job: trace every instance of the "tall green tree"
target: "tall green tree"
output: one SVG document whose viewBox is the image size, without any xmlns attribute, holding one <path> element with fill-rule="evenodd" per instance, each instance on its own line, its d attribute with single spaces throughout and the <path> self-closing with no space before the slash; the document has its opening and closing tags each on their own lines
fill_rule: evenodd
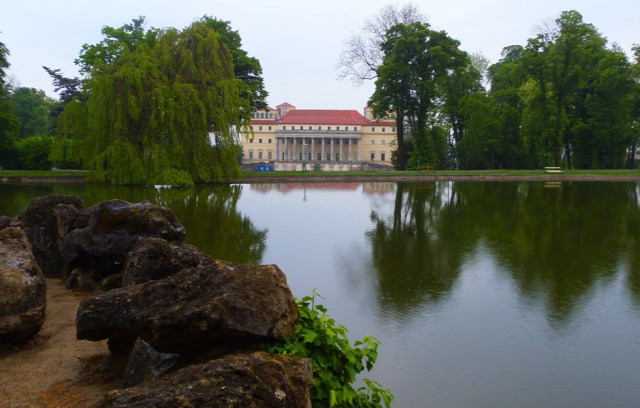
<svg viewBox="0 0 640 408">
<path fill-rule="evenodd" d="M 414 149 L 408 163 L 411 167 L 418 163 L 439 165 L 443 158 L 438 155 L 441 132 L 437 129 L 443 122 L 436 113 L 443 112 L 442 106 L 451 106 L 458 103 L 458 97 L 452 96 L 454 82 L 461 77 L 471 64 L 468 54 L 459 49 L 459 42 L 448 36 L 446 32 L 434 30 L 419 21 L 409 25 L 399 24 L 392 27 L 387 33 L 387 39 L 381 44 L 385 57 L 377 72 L 376 88 L 370 100 L 376 112 L 394 110 L 399 115 L 403 115 L 411 129 Z"/>
<path fill-rule="evenodd" d="M 396 5 L 386 5 L 373 17 L 365 21 L 361 32 L 353 35 L 345 41 L 345 49 L 341 52 L 338 63 L 339 78 L 350 78 L 355 85 L 360 85 L 366 81 L 376 80 L 378 76 L 378 69 L 382 65 L 385 55 L 382 45 L 386 40 L 388 31 L 397 24 L 409 25 L 416 22 L 420 22 L 427 25 L 429 20 L 414 4 L 408 3 L 401 7 Z M 405 169 L 409 153 L 413 148 L 413 143 L 405 143 L 405 134 L 408 134 L 408 125 L 405 121 L 406 116 L 401 106 L 397 106 L 395 111 L 397 149 L 392 153 L 394 165 L 399 170 Z M 377 111 L 378 115 L 387 116 L 387 112 Z"/>
<path fill-rule="evenodd" d="M 97 180 L 109 179 L 113 182 L 123 184 L 152 182 L 169 170 L 184 172 L 196 182 L 206 182 L 234 177 L 240 173 L 236 159 L 237 147 L 236 129 L 250 118 L 251 100 L 243 96 L 244 84 L 235 77 L 231 55 L 221 42 L 221 35 L 199 20 L 181 31 L 174 29 L 153 29 L 141 32 L 141 23 L 135 19 L 133 24 L 112 30 L 102 29 L 107 38 L 95 47 L 85 45 L 80 59 L 83 72 L 90 73 L 84 82 L 83 91 L 87 103 L 69 103 L 58 121 L 58 137 L 63 139 L 70 135 L 81 140 L 78 152 L 79 157 Z"/>
<path fill-rule="evenodd" d="M 0 167 L 7 167 L 12 155 L 11 152 L 14 146 L 15 139 L 19 128 L 19 124 L 15 118 L 12 105 L 8 98 L 8 94 L 7 85 L 5 81 L 5 71 L 9 66 L 8 58 L 9 54 L 8 48 L 0 41 Z"/>
<path fill-rule="evenodd" d="M 253 109 L 264 109 L 267 105 L 266 101 L 268 93 L 264 87 L 264 81 L 262 77 L 262 68 L 258 59 L 254 57 L 250 57 L 246 51 L 242 49 L 242 41 L 239 32 L 231 29 L 230 22 L 217 19 L 217 18 L 205 15 L 200 21 L 207 27 L 212 29 L 217 32 L 220 36 L 219 40 L 227 49 L 231 53 L 235 77 L 243 82 L 244 88 L 241 92 L 241 96 L 250 100 Z"/>
</svg>

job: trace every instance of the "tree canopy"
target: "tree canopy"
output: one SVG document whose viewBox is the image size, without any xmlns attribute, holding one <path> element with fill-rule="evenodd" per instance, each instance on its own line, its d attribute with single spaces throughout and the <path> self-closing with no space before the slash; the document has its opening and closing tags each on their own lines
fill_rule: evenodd
<svg viewBox="0 0 640 408">
<path fill-rule="evenodd" d="M 482 55 L 470 55 L 459 49 L 460 44 L 445 33 L 436 31 L 423 21 L 401 22 L 388 28 L 381 41 L 350 41 L 339 65 L 342 75 L 359 82 L 371 78 L 376 78 L 376 88 L 370 100 L 377 115 L 392 109 L 397 112 L 398 148 L 394 154 L 396 167 L 404 169 L 406 159 L 411 168 L 419 163 L 434 164 L 440 168 L 482 169 L 497 168 L 539 168 L 550 165 L 581 169 L 635 167 L 636 146 L 640 141 L 640 89 L 639 46 L 633 48 L 633 62 L 618 45 L 608 46 L 606 38 L 577 11 L 563 11 L 556 19 L 545 25 L 524 45 L 511 45 L 504 48 L 501 59 L 491 66 Z M 403 151 L 407 137 L 413 152 Z M 483 84 L 491 86 L 485 91 Z"/>
<path fill-rule="evenodd" d="M 96 180 L 108 180 L 120 184 L 156 182 L 167 171 L 182 172 L 196 182 L 206 182 L 234 177 L 239 174 L 237 137 L 236 130 L 250 118 L 251 107 L 255 100 L 244 82 L 235 75 L 232 54 L 224 44 L 224 35 L 211 28 L 209 19 L 198 20 L 181 31 L 173 28 L 144 30 L 142 17 L 118 29 L 103 27 L 104 40 L 96 45 L 85 45 L 77 61 L 86 77 L 83 83 L 82 98 L 75 96 L 66 106 L 58 121 L 57 134 L 58 142 L 70 137 L 80 140 L 77 155 Z"/>
<path fill-rule="evenodd" d="M 427 23 L 416 22 L 409 24 L 397 24 L 389 29 L 381 46 L 384 56 L 384 60 L 377 70 L 376 88 L 370 100 L 376 114 L 393 109 L 401 122 L 409 124 L 414 149 L 410 156 L 408 165 L 413 167 L 419 164 L 437 164 L 440 168 L 447 159 L 447 136 L 442 124 L 450 122 L 453 128 L 461 126 L 458 113 L 459 100 L 470 92 L 479 88 L 480 74 L 475 70 L 467 53 L 459 49 L 460 43 L 445 32 L 433 30 Z"/>
</svg>

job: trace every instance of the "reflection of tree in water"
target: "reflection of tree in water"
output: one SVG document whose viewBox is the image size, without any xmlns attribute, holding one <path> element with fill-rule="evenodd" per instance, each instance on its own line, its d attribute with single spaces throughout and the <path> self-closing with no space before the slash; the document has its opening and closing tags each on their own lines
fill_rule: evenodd
<svg viewBox="0 0 640 408">
<path fill-rule="evenodd" d="M 373 264 L 378 276 L 381 298 L 387 309 L 392 308 L 396 314 L 406 314 L 425 303 L 437 302 L 446 297 L 458 276 L 464 255 L 468 253 L 476 239 L 472 233 L 463 233 L 458 229 L 449 227 L 462 208 L 459 197 L 451 188 L 449 183 L 414 184 L 398 183 L 393 214 L 387 220 L 375 211 L 370 215 L 375 227 L 366 234 L 372 243 Z"/>
<path fill-rule="evenodd" d="M 563 326 L 598 283 L 606 283 L 614 278 L 620 264 L 628 256 L 630 266 L 629 289 L 640 305 L 640 215 L 636 183 L 563 183 L 561 188 L 549 189 L 542 183 L 457 183 L 431 184 L 399 184 L 392 216 L 386 219 L 373 212 L 374 229 L 366 234 L 372 242 L 373 262 L 380 282 L 381 298 L 398 311 L 440 301 L 447 296 L 459 274 L 466 255 L 472 253 L 480 239 L 489 247 L 497 260 L 515 282 L 527 304 L 543 303 L 551 324 Z"/>
<path fill-rule="evenodd" d="M 200 187 L 187 190 L 164 189 L 159 191 L 159 204 L 168 206 L 175 212 L 187 230 L 187 236 L 186 241 L 216 259 L 221 259 L 236 263 L 260 263 L 265 249 L 267 230 L 256 229 L 249 218 L 241 215 L 237 209 L 237 204 L 242 192 L 242 185 L 221 185 L 213 187 Z"/>
<path fill-rule="evenodd" d="M 186 242 L 195 246 L 212 257 L 238 263 L 260 263 L 264 252 L 267 230 L 257 230 L 248 217 L 244 217 L 237 211 L 237 204 L 242 192 L 242 185 L 233 185 L 203 186 L 185 189 L 158 189 L 151 187 L 96 185 L 89 184 L 79 192 L 69 192 L 69 194 L 79 194 L 86 206 L 110 199 L 116 198 L 131 202 L 139 202 L 147 200 L 153 203 L 171 208 L 187 231 Z"/>
</svg>

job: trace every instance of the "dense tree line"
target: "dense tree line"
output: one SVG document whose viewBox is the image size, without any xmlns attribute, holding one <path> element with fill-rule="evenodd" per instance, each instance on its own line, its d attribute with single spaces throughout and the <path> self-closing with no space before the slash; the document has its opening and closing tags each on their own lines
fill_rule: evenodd
<svg viewBox="0 0 640 408">
<path fill-rule="evenodd" d="M 103 40 L 96 44 L 84 44 L 76 61 L 82 78 L 67 78 L 57 69 L 43 67 L 50 76 L 60 97 L 58 101 L 51 100 L 41 91 L 30 88 L 13 88 L 4 82 L 4 71 L 8 66 L 8 50 L 0 43 L 0 78 L 2 82 L 0 97 L 0 166 L 6 168 L 47 169 L 57 165 L 61 167 L 81 167 L 91 170 L 93 180 L 108 180 L 116 184 L 149 183 L 189 184 L 229 178 L 239 174 L 238 155 L 240 151 L 237 131 L 250 117 L 250 110 L 267 106 L 260 62 L 243 51 L 239 33 L 231 28 L 228 22 L 205 16 L 183 29 L 145 29 L 143 16 L 119 28 L 107 27 L 102 28 Z"/>
<path fill-rule="evenodd" d="M 349 40 L 339 63 L 342 75 L 356 81 L 375 80 L 376 88 L 370 100 L 375 112 L 381 116 L 389 111 L 395 111 L 398 133 L 398 147 L 393 157 L 397 169 L 412 168 L 420 164 L 432 164 L 440 168 L 481 169 L 506 168 L 539 168 L 550 165 L 581 169 L 635 167 L 635 149 L 640 137 L 640 49 L 635 46 L 633 62 L 617 45 L 608 46 L 605 38 L 576 11 L 565 11 L 525 44 L 504 47 L 501 60 L 490 66 L 482 56 L 468 54 L 459 48 L 460 43 L 445 32 L 433 30 L 414 6 L 406 6 L 401 9 L 386 7 L 377 18 L 366 23 L 363 36 Z M 384 36 L 372 35 L 384 30 Z M 485 75 L 488 89 L 483 85 Z"/>
</svg>

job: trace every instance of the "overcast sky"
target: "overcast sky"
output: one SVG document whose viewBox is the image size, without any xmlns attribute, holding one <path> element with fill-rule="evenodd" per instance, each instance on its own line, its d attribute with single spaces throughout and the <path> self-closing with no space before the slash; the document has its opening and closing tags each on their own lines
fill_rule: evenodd
<svg viewBox="0 0 640 408">
<path fill-rule="evenodd" d="M 173 27 L 181 29 L 205 14 L 229 21 L 233 29 L 240 32 L 246 52 L 260 60 L 271 107 L 286 101 L 304 109 L 353 109 L 362 110 L 373 90 L 372 82 L 355 88 L 349 80 L 337 80 L 336 64 L 346 38 L 360 30 L 365 19 L 375 14 L 386 4 L 402 5 L 406 3 L 383 0 L 274 0 L 270 1 L 214 0 L 9 0 L 0 7 L 0 39 L 10 51 L 9 79 L 14 79 L 19 86 L 39 88 L 55 98 L 50 78 L 41 67 L 60 68 L 65 76 L 78 76 L 77 69 L 73 62 L 84 43 L 94 44 L 102 40 L 100 31 L 103 26 L 119 27 L 139 16 L 146 16 L 147 28 Z M 634 43 L 640 43 L 640 0 L 541 0 L 533 1 L 511 0 L 414 0 L 414 4 L 429 17 L 430 24 L 436 29 L 447 31 L 449 35 L 461 42 L 461 49 L 471 53 L 481 53 L 493 63 L 498 60 L 503 47 L 514 44 L 526 45 L 527 39 L 535 35 L 535 27 L 567 10 L 578 10 L 586 22 L 593 24 L 612 43 L 616 42 L 629 54 Z"/>
</svg>

